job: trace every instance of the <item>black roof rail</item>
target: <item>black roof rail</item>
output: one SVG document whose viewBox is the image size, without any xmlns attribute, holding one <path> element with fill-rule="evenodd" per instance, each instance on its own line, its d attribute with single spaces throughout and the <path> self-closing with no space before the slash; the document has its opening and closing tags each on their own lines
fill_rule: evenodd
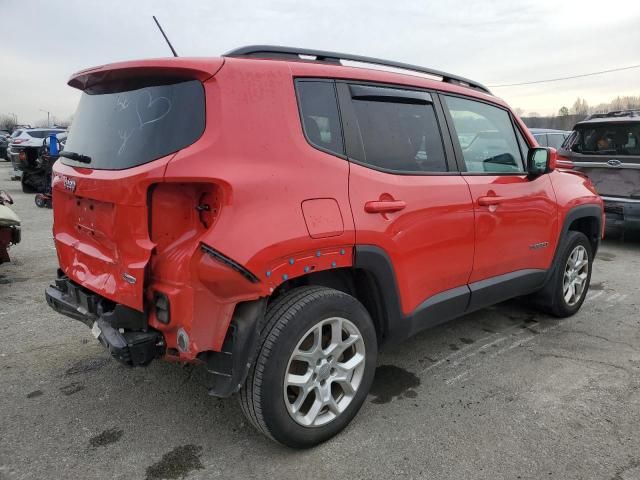
<svg viewBox="0 0 640 480">
<path fill-rule="evenodd" d="M 589 115 L 585 120 L 588 120 L 602 118 L 629 117 L 633 117 L 640 116 L 640 109 L 630 109 L 628 110 L 623 110 L 613 111 L 605 113 L 597 113 Z"/>
<path fill-rule="evenodd" d="M 253 45 L 237 48 L 222 55 L 226 57 L 246 57 L 313 61 L 331 63 L 340 65 L 342 60 L 364 63 L 401 69 L 441 77 L 443 82 L 454 84 L 479 90 L 485 93 L 491 94 L 490 90 L 480 83 L 461 77 L 437 70 L 409 64 L 370 57 L 326 51 L 290 47 L 263 45 Z M 303 57 L 315 57 L 315 59 L 309 59 Z"/>
</svg>

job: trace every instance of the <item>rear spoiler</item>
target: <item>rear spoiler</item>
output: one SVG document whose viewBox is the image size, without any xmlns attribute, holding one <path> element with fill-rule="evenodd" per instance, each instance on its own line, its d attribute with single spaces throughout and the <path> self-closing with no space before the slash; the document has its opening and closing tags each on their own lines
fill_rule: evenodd
<svg viewBox="0 0 640 480">
<path fill-rule="evenodd" d="M 141 78 L 170 78 L 199 80 L 203 82 L 215 75 L 220 69 L 224 63 L 224 58 L 181 58 L 167 58 L 140 60 L 115 63 L 99 66 L 79 71 L 72 75 L 68 82 L 69 86 L 88 92 L 95 91 L 97 86 L 103 84 L 111 84 Z"/>
</svg>

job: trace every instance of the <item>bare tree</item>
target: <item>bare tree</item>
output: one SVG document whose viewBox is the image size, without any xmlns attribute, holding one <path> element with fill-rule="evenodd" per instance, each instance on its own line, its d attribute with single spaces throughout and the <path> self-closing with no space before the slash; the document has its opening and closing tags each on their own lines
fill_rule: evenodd
<svg viewBox="0 0 640 480">
<path fill-rule="evenodd" d="M 0 116 L 0 130 L 11 131 L 15 128 L 17 124 L 16 125 L 15 117 L 12 115 L 3 114 L 1 115 Z"/>
<path fill-rule="evenodd" d="M 569 109 L 565 106 L 564 106 L 560 108 L 558 114 L 560 116 L 565 116 L 569 115 Z"/>
<path fill-rule="evenodd" d="M 571 109 L 571 113 L 575 114 L 576 115 L 587 115 L 589 112 L 589 108 L 588 104 L 585 99 L 581 99 L 579 96 L 574 103 Z"/>
<path fill-rule="evenodd" d="M 38 120 L 33 124 L 35 128 L 45 128 L 49 127 L 49 123 L 47 119 L 42 119 Z"/>
<path fill-rule="evenodd" d="M 71 126 L 73 119 L 73 115 L 72 115 L 67 118 L 63 120 L 59 120 L 54 124 L 57 126 L 63 128 L 68 128 Z"/>
</svg>

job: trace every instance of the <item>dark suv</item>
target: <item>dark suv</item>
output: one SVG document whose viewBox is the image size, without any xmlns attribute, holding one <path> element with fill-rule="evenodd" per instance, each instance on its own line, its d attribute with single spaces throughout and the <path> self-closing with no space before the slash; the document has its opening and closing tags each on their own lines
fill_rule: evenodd
<svg viewBox="0 0 640 480">
<path fill-rule="evenodd" d="M 68 83 L 83 91 L 74 123 L 53 174 L 54 234 L 60 267 L 55 283 L 45 293 L 53 309 L 85 323 L 116 359 L 128 365 L 146 365 L 154 359 L 205 364 L 213 376 L 212 395 L 238 395 L 244 414 L 263 434 L 292 447 L 312 446 L 337 434 L 357 414 L 372 384 L 378 350 L 434 325 L 513 297 L 528 295 L 547 312 L 562 318 L 578 311 L 589 288 L 592 262 L 601 239 L 602 203 L 590 181 L 582 174 L 554 169 L 555 159 L 547 148 L 538 148 L 526 127 L 506 104 L 477 82 L 427 68 L 338 53 L 262 46 L 241 48 L 216 59 L 173 58 L 126 62 L 80 71 Z M 361 68 L 341 64 L 345 60 L 357 63 Z"/>
<path fill-rule="evenodd" d="M 585 120 L 576 124 L 572 133 L 559 150 L 558 155 L 564 159 L 571 161 L 576 169 L 587 174 L 596 186 L 598 191 L 602 195 L 607 216 L 607 229 L 620 232 L 626 229 L 640 229 L 640 110 L 627 110 L 592 115 Z"/>
</svg>

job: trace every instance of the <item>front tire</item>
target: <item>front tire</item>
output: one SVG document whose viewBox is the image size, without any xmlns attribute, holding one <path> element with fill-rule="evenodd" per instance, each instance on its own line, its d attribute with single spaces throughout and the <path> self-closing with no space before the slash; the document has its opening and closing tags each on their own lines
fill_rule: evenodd
<svg viewBox="0 0 640 480">
<path fill-rule="evenodd" d="M 589 288 L 593 261 L 592 247 L 588 239 L 582 232 L 574 231 L 569 231 L 565 242 L 558 256 L 554 271 L 548 285 L 543 289 L 543 293 L 536 298 L 536 302 L 541 309 L 550 314 L 560 318 L 568 317 L 576 313 L 582 306 Z"/>
<path fill-rule="evenodd" d="M 285 445 L 296 448 L 308 448 L 329 439 L 344 429 L 357 413 L 366 398 L 374 377 L 377 355 L 376 333 L 368 311 L 354 298 L 337 290 L 321 287 L 301 287 L 284 294 L 268 307 L 262 332 L 259 353 L 239 395 L 240 404 L 246 417 L 260 432 Z"/>
</svg>

